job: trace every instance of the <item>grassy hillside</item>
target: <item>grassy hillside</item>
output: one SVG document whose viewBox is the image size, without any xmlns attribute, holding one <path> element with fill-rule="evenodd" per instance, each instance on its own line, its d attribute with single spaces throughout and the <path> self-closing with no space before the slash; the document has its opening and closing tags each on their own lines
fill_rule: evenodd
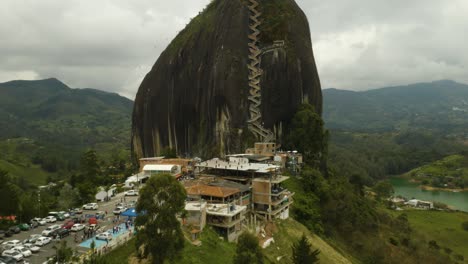
<svg viewBox="0 0 468 264">
<path fill-rule="evenodd" d="M 310 233 L 304 226 L 292 219 L 284 221 L 276 222 L 278 229 L 274 237 L 276 242 L 266 249 L 264 251 L 266 263 L 291 263 L 291 248 L 292 242 L 298 239 L 305 233 L 314 247 L 320 249 L 320 263 L 328 264 L 352 263 L 344 257 L 319 237 Z M 176 263 L 185 264 L 204 264 L 231 263 L 235 254 L 236 245 L 219 239 L 219 237 L 211 228 L 206 228 L 201 235 L 202 246 L 195 246 L 187 242 L 182 253 L 182 258 Z M 118 260 L 129 260 L 131 264 L 135 250 L 133 240 L 128 243 L 105 256 L 104 260 L 108 263 L 117 263 Z M 275 259 L 278 257 L 282 257 L 280 262 Z"/>
<path fill-rule="evenodd" d="M 325 264 L 351 264 L 352 262 L 348 260 L 349 256 L 344 256 L 339 252 L 328 244 L 323 239 L 316 235 L 311 233 L 307 228 L 298 222 L 291 218 L 284 221 L 275 222 L 277 230 L 273 237 L 275 241 L 273 244 L 264 250 L 266 258 L 272 263 L 292 263 L 291 256 L 292 258 L 292 253 L 291 248 L 292 242 L 299 240 L 304 233 L 307 236 L 314 249 L 319 249 L 321 253 L 319 256 L 320 263 Z M 280 262 L 276 259 L 282 260 Z"/>
<path fill-rule="evenodd" d="M 7 170 L 9 174 L 18 178 L 26 180 L 29 183 L 37 186 L 46 184 L 48 176 L 51 174 L 43 170 L 40 166 L 31 164 L 22 165 L 8 162 L 4 160 L 0 160 L 0 169 Z"/>
<path fill-rule="evenodd" d="M 420 181 L 425 185 L 428 185 L 439 188 L 468 188 L 468 155 L 451 155 L 442 159 L 423 166 L 412 170 L 406 175 L 408 175 Z"/>
<path fill-rule="evenodd" d="M 407 215 L 411 227 L 421 238 L 427 241 L 434 240 L 440 248 L 438 250 L 447 254 L 446 252 L 451 252 L 450 256 L 452 260 L 457 260 L 455 256 L 460 254 L 466 260 L 458 263 L 468 263 L 468 231 L 462 230 L 462 223 L 468 221 L 468 214 L 461 212 L 424 211 L 418 210 L 407 210 L 403 212 Z M 396 216 L 402 213 L 400 212 L 390 211 Z"/>
<path fill-rule="evenodd" d="M 55 78 L 35 81 L 13 81 L 0 84 L 0 167 L 8 170 L 12 176 L 24 177 L 35 184 L 43 183 L 47 175 L 73 170 L 77 168 L 81 153 L 88 148 L 96 149 L 100 156 L 110 158 L 114 153 L 129 152 L 131 117 L 133 102 L 114 93 L 109 93 L 92 89 L 72 89 Z"/>
</svg>

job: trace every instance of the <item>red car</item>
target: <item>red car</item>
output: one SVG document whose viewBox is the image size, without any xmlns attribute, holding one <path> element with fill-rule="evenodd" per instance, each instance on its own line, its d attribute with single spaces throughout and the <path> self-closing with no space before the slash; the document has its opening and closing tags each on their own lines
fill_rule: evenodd
<svg viewBox="0 0 468 264">
<path fill-rule="evenodd" d="M 71 229 L 71 227 L 75 224 L 74 221 L 67 221 L 66 223 L 62 225 L 62 228 L 67 229 Z"/>
</svg>

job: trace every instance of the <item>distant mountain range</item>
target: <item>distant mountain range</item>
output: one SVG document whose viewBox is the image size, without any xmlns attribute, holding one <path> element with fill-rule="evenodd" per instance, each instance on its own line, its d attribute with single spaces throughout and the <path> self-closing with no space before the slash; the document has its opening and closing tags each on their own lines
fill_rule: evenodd
<svg viewBox="0 0 468 264">
<path fill-rule="evenodd" d="M 114 93 L 109 93 L 93 89 L 72 89 L 55 78 L 35 81 L 13 81 L 0 84 L 0 139 L 20 137 L 26 137 L 38 140 L 71 146 L 92 146 L 104 142 L 124 144 L 129 144 L 130 123 L 133 101 Z"/>
<path fill-rule="evenodd" d="M 383 132 L 405 130 L 410 130 L 414 128 L 423 129 L 428 129 L 434 132 L 438 132 L 459 134 L 468 133 L 468 85 L 448 80 L 442 80 L 429 83 L 420 83 L 403 86 L 390 87 L 360 92 L 331 89 L 323 90 L 324 104 L 323 116 L 327 127 L 333 130 L 339 130 L 361 132 Z"/>
<path fill-rule="evenodd" d="M 38 169 L 43 168 L 49 172 L 56 172 L 77 169 L 81 153 L 90 148 L 95 149 L 100 155 L 108 158 L 114 155 L 123 155 L 128 156 L 130 147 L 131 116 L 133 105 L 133 101 L 114 93 L 110 93 L 92 89 L 72 89 L 55 78 L 33 81 L 12 81 L 0 84 L 0 168 L 9 170 L 13 175 L 26 177 L 30 179 L 41 176 L 36 182 L 43 183 L 46 175 Z"/>
</svg>

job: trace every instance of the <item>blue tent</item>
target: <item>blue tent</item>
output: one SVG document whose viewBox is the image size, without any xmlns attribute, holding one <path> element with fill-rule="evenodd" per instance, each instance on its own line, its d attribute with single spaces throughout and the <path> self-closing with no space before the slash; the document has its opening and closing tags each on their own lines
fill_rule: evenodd
<svg viewBox="0 0 468 264">
<path fill-rule="evenodd" d="M 128 209 L 119 215 L 123 216 L 132 217 L 137 217 L 138 214 L 137 213 L 135 208 L 130 208 Z"/>
</svg>

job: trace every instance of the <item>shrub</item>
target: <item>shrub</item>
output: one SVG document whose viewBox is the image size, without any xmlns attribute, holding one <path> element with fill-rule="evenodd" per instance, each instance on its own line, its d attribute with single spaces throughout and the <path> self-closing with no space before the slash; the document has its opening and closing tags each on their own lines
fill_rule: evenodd
<svg viewBox="0 0 468 264">
<path fill-rule="evenodd" d="M 399 243 L 395 238 L 391 237 L 390 236 L 389 241 L 392 245 L 397 246 L 399 245 Z"/>
<path fill-rule="evenodd" d="M 437 243 L 436 241 L 432 240 L 428 242 L 429 246 L 429 248 L 437 250 L 441 249 L 440 248 L 440 247 Z"/>
<path fill-rule="evenodd" d="M 462 223 L 462 228 L 466 231 L 468 231 L 468 221 L 466 221 Z"/>
</svg>

